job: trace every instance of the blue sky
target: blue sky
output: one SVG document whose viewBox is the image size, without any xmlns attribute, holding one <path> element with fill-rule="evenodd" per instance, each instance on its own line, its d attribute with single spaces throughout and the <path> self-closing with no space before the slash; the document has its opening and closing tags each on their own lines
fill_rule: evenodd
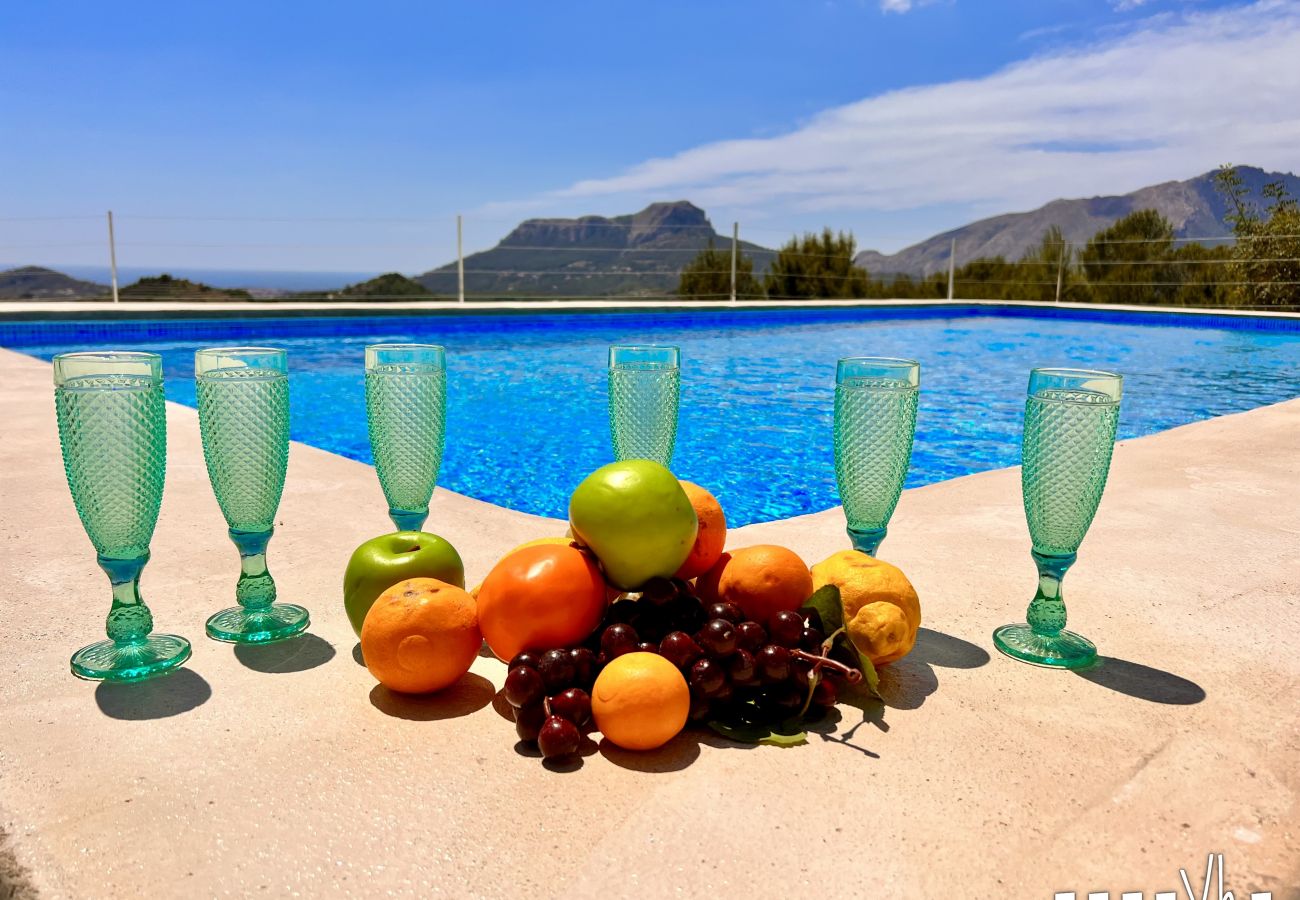
<svg viewBox="0 0 1300 900">
<path fill-rule="evenodd" d="M 101 263 L 104 209 L 119 216 L 120 263 L 140 266 L 422 271 L 454 254 L 454 214 L 465 213 L 467 250 L 489 246 L 523 216 L 630 212 L 655 199 L 693 199 L 724 229 L 735 218 L 752 240 L 773 244 L 793 230 L 827 225 L 854 230 L 861 246 L 894 249 L 975 217 L 1039 205 L 1055 197 L 1120 192 L 1234 161 L 1294 170 L 1300 148 L 1300 4 L 1275 0 L 1245 4 L 1164 0 L 911 0 L 600 3 L 248 3 L 52 2 L 7 4 L 0 30 L 0 263 Z"/>
</svg>

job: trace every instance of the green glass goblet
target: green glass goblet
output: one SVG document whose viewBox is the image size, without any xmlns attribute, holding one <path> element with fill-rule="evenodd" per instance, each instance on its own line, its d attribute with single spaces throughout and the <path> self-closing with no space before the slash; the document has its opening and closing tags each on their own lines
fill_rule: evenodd
<svg viewBox="0 0 1300 900">
<path fill-rule="evenodd" d="M 271 348 L 233 347 L 199 350 L 195 356 L 195 372 L 200 428 L 205 460 L 213 489 L 241 558 L 241 571 L 236 588 L 237 605 L 210 616 L 205 629 L 212 639 L 234 643 L 260 644 L 286 639 L 303 631 L 309 624 L 309 612 L 299 605 L 276 603 L 276 587 L 266 565 L 266 551 L 283 490 L 287 467 L 289 435 L 289 387 L 285 351 Z"/>
<path fill-rule="evenodd" d="M 1088 639 L 1066 630 L 1066 611 L 1060 584 L 1094 518 L 1109 472 L 1122 394 L 1122 376 L 1111 373 L 1081 370 L 1044 368 L 1031 371 L 1025 412 L 1022 454 L 1022 488 L 1024 505 L 1032 542 L 1032 555 L 1039 572 L 1038 589 L 1028 608 L 1026 623 L 1003 626 L 993 633 L 994 644 L 1004 653 L 1016 659 L 1048 667 L 1079 668 L 1094 662 L 1097 649 Z"/>
<path fill-rule="evenodd" d="M 911 360 L 876 357 L 854 357 L 838 360 L 834 415 L 834 448 L 837 483 L 847 522 L 847 531 L 854 548 L 874 557 L 886 534 L 887 527 L 898 502 L 910 464 L 918 405 L 920 364 Z"/>
<path fill-rule="evenodd" d="M 672 458 L 677 430 L 680 387 L 680 352 L 677 347 L 653 345 L 631 346 L 610 346 L 608 384 L 609 416 L 615 460 L 650 459 L 668 468 Z"/>
<path fill-rule="evenodd" d="M 445 447 L 446 397 L 445 349 L 441 346 L 421 344 L 379 344 L 367 346 L 365 353 L 366 408 L 371 449 L 380 483 L 389 505 L 389 515 L 398 531 L 420 531 L 427 518 Z"/>
<path fill-rule="evenodd" d="M 106 621 L 107 639 L 82 648 L 70 659 L 73 674 L 89 680 L 132 682 L 163 674 L 183 664 L 191 656 L 191 645 L 184 637 L 152 633 L 153 619 L 138 590 L 138 579 L 150 556 L 149 547 L 159 512 L 165 472 L 166 448 L 165 407 L 159 355 L 139 352 L 85 352 L 60 354 L 53 361 L 57 421 L 65 472 L 76 510 L 111 583 L 112 605 Z"/>
</svg>

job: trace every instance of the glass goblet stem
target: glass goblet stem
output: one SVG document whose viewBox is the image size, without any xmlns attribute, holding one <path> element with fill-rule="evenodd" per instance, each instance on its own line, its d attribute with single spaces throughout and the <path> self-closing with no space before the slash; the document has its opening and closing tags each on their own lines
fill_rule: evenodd
<svg viewBox="0 0 1300 900">
<path fill-rule="evenodd" d="M 1046 637 L 1057 637 L 1065 627 L 1067 618 L 1066 608 L 1061 591 L 1062 580 L 1066 571 L 1076 561 L 1076 554 L 1060 555 L 1047 555 L 1031 550 L 1032 556 L 1038 568 L 1039 582 L 1035 596 L 1028 606 L 1027 621 L 1034 634 Z"/>
<path fill-rule="evenodd" d="M 390 507 L 388 511 L 391 520 L 398 531 L 421 531 L 429 515 L 428 507 L 422 510 L 411 510 L 399 509 Z"/>
<path fill-rule="evenodd" d="M 268 610 L 276 601 L 276 587 L 266 565 L 266 550 L 274 528 L 263 531 L 250 532 L 231 528 L 229 533 L 241 556 L 241 571 L 236 588 L 236 600 L 245 610 L 252 612 Z"/>
<path fill-rule="evenodd" d="M 846 529 L 854 549 L 873 557 L 876 555 L 877 551 L 887 534 L 887 525 L 874 528 L 855 528 L 851 526 Z"/>
<path fill-rule="evenodd" d="M 150 555 L 146 552 L 143 556 L 126 559 L 98 556 L 96 561 L 109 577 L 112 591 L 112 605 L 106 620 L 106 635 L 120 646 L 136 645 L 145 642 L 153 628 L 152 614 L 141 597 L 138 585 L 140 574 Z"/>
</svg>

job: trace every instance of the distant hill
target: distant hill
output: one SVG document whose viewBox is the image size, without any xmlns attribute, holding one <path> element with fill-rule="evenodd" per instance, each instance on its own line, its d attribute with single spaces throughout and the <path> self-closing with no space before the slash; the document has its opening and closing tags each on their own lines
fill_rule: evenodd
<svg viewBox="0 0 1300 900">
<path fill-rule="evenodd" d="M 325 293 L 327 299 L 345 298 L 356 299 L 386 299 L 393 298 L 408 299 L 433 298 L 432 294 L 419 282 L 398 273 L 386 273 L 366 281 L 350 285 L 338 291 Z M 310 293 L 302 296 L 312 296 Z"/>
<path fill-rule="evenodd" d="M 1068 241 L 1079 244 L 1127 214 L 1146 207 L 1159 211 L 1174 225 L 1176 237 L 1213 238 L 1230 236 L 1231 228 L 1223 221 L 1228 207 L 1213 185 L 1213 171 L 1185 181 L 1172 181 L 1148 187 L 1123 195 L 1076 199 L 1058 199 L 1030 212 L 1005 214 L 985 219 L 935 236 L 888 256 L 869 249 L 858 254 L 855 261 L 875 277 L 894 273 L 921 277 L 946 270 L 952 241 L 956 239 L 956 261 L 959 266 L 975 258 L 999 256 L 1014 260 L 1039 242 L 1049 226 L 1058 225 Z M 1238 172 L 1258 203 L 1265 183 L 1282 179 L 1293 196 L 1300 197 L 1300 178 L 1290 173 L 1270 173 L 1255 167 L 1239 166 Z"/>
<path fill-rule="evenodd" d="M 92 298 L 105 295 L 110 290 L 106 286 L 77 279 L 51 269 L 35 266 L 25 266 L 0 272 L 0 299 L 52 299 L 63 300 Z"/>
<path fill-rule="evenodd" d="M 731 238 L 717 233 L 703 210 L 686 201 L 654 203 L 637 213 L 614 217 L 586 216 L 575 219 L 527 219 L 491 249 L 464 257 L 466 293 L 470 294 L 534 296 L 666 295 L 676 288 L 680 271 L 712 239 L 717 247 L 730 247 Z M 454 262 L 417 276 L 415 280 L 437 295 L 457 294 L 457 268 Z M 775 254 L 766 248 L 742 240 L 740 249 L 754 258 L 756 271 L 762 270 Z"/>
<path fill-rule="evenodd" d="M 251 300 L 252 296 L 248 291 L 239 289 L 222 289 L 181 278 L 175 278 L 165 273 L 159 276 L 142 278 L 135 282 L 119 289 L 120 300 L 157 300 L 196 301 Z"/>
</svg>

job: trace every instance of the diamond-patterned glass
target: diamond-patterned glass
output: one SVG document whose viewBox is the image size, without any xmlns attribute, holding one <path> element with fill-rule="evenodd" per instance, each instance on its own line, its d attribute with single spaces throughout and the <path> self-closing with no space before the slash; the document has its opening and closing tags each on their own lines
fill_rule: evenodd
<svg viewBox="0 0 1300 900">
<path fill-rule="evenodd" d="M 162 383 L 145 375 L 80 376 L 66 381 L 56 389 L 57 416 L 66 475 L 78 513 L 95 549 L 103 556 L 134 559 L 147 553 L 159 512 L 164 480 L 166 452 L 165 409 Z"/>
<path fill-rule="evenodd" d="M 1120 406 L 1105 394 L 1089 391 L 1057 389 L 1041 391 L 1027 398 L 1024 419 L 1022 486 L 1025 510 L 1034 549 L 1044 555 L 1066 555 L 1076 552 L 1091 524 L 1107 480 Z"/>
<path fill-rule="evenodd" d="M 856 530 L 882 529 L 887 525 L 898 502 L 909 467 L 918 405 L 919 387 L 905 380 L 848 377 L 836 386 L 834 425 L 834 445 L 837 483 L 849 527 Z"/>
<path fill-rule="evenodd" d="M 210 371 L 197 377 L 196 390 L 204 454 L 211 483 L 229 527 L 254 532 L 271 529 L 282 494 L 287 468 L 289 437 L 289 387 L 286 373 L 254 368 L 230 368 Z"/>
<path fill-rule="evenodd" d="M 649 459 L 668 467 L 672 460 L 678 423 L 680 388 L 679 348 L 652 346 L 615 346 L 610 348 L 608 383 L 608 409 L 615 460 Z"/>
</svg>

